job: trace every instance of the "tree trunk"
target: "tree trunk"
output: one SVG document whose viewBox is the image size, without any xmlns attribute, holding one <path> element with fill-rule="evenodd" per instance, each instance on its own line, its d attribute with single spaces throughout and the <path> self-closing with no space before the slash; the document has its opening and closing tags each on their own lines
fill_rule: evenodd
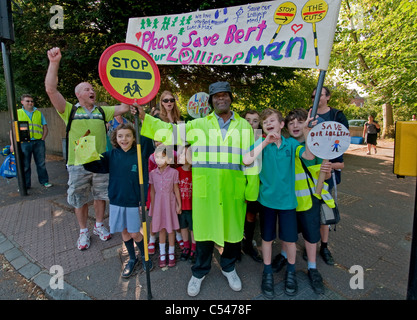
<svg viewBox="0 0 417 320">
<path fill-rule="evenodd" d="M 382 105 L 383 117 L 383 128 L 381 136 L 382 139 L 390 138 L 394 138 L 394 130 L 393 115 L 392 106 L 388 103 L 386 103 Z"/>
</svg>

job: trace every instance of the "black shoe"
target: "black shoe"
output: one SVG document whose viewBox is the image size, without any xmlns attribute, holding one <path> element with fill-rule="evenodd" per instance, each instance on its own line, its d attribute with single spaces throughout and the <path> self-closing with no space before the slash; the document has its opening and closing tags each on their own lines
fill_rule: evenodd
<svg viewBox="0 0 417 320">
<path fill-rule="evenodd" d="M 331 254 L 331 253 L 328 248 L 320 248 L 320 254 L 322 257 L 325 263 L 329 265 L 334 265 L 334 260 Z"/>
<path fill-rule="evenodd" d="M 191 251 L 188 261 L 189 260 L 190 263 L 191 261 L 191 264 L 195 264 L 196 262 L 196 251 L 192 250 Z"/>
<path fill-rule="evenodd" d="M 149 258 L 148 261 L 146 261 L 144 255 L 142 258 L 142 262 L 143 270 L 146 272 L 149 267 L 149 271 L 151 271 L 153 268 L 153 264 L 151 260 Z"/>
<path fill-rule="evenodd" d="M 262 292 L 265 297 L 269 299 L 272 299 L 274 296 L 274 281 L 273 274 L 271 273 L 263 273 L 262 276 L 262 282 L 261 286 Z"/>
<path fill-rule="evenodd" d="M 313 289 L 316 294 L 322 294 L 324 293 L 324 289 L 323 280 L 320 274 L 317 269 L 311 268 L 313 269 L 308 269 L 308 276 L 310 280 L 310 283 Z"/>
<path fill-rule="evenodd" d="M 138 261 L 137 257 L 135 260 L 129 260 L 124 269 L 121 275 L 121 277 L 126 278 L 130 277 L 134 270 L 138 262 Z"/>
<path fill-rule="evenodd" d="M 180 259 L 181 261 L 185 261 L 189 258 L 190 254 L 190 248 L 184 248 L 181 254 Z"/>
<path fill-rule="evenodd" d="M 287 262 L 287 258 L 285 258 L 281 253 L 277 255 L 272 262 L 272 268 L 274 272 L 279 272 L 285 265 L 286 267 Z"/>
<path fill-rule="evenodd" d="M 258 262 L 262 262 L 263 261 L 259 254 L 258 250 L 257 249 L 253 247 L 252 243 L 248 244 L 245 244 L 243 247 L 243 252 L 251 257 L 254 261 Z"/>
<path fill-rule="evenodd" d="M 307 253 L 306 248 L 304 248 L 302 258 L 303 256 L 303 260 L 308 261 L 308 257 Z"/>
<path fill-rule="evenodd" d="M 296 295 L 298 290 L 298 286 L 295 272 L 289 271 L 286 272 L 285 283 L 285 288 L 284 290 L 287 295 L 292 296 Z"/>
</svg>

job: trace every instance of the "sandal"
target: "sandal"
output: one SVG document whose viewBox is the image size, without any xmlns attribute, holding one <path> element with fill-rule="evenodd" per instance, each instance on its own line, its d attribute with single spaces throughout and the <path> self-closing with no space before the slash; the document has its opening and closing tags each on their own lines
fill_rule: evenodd
<svg viewBox="0 0 417 320">
<path fill-rule="evenodd" d="M 155 243 L 153 242 L 151 243 L 149 243 L 148 246 L 148 254 L 152 255 L 155 254 Z"/>
<path fill-rule="evenodd" d="M 169 257 L 168 267 L 174 267 L 176 265 L 176 261 L 175 254 L 170 254 L 168 255 Z"/>
<path fill-rule="evenodd" d="M 182 251 L 184 247 L 184 243 L 182 239 L 180 241 L 176 240 L 176 241 L 179 246 Z"/>
<path fill-rule="evenodd" d="M 159 258 L 159 267 L 162 268 L 166 267 L 166 256 L 167 256 L 165 253 L 164 255 L 160 255 Z M 165 257 L 164 261 L 163 259 L 162 261 L 162 257 Z"/>
</svg>

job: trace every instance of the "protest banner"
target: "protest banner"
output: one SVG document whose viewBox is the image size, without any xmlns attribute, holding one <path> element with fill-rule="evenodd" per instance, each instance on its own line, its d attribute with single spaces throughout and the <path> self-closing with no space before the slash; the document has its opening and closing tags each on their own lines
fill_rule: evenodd
<svg viewBox="0 0 417 320">
<path fill-rule="evenodd" d="M 146 17 L 129 18 L 126 43 L 134 44 L 147 52 L 153 57 L 157 64 L 208 65 L 257 65 L 302 68 L 315 68 L 327 71 L 341 0 L 302 0 L 284 1 L 280 0 L 250 4 L 239 6 L 186 13 Z"/>
</svg>

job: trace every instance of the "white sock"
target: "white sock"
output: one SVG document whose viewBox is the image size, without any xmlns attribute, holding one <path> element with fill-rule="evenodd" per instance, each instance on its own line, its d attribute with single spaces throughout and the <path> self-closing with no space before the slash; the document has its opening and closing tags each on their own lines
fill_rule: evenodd
<svg viewBox="0 0 417 320">
<path fill-rule="evenodd" d="M 80 234 L 83 233 L 84 233 L 88 232 L 88 228 L 83 228 L 85 229 L 80 229 Z"/>
<path fill-rule="evenodd" d="M 150 243 L 155 243 L 156 239 L 156 236 L 154 235 L 150 235 L 149 242 Z"/>
<path fill-rule="evenodd" d="M 181 233 L 176 231 L 176 240 L 179 241 L 183 240 L 182 237 Z"/>
<path fill-rule="evenodd" d="M 103 226 L 104 223 L 102 222 L 96 222 L 95 225 L 96 228 L 101 228 L 99 227 Z"/>
<path fill-rule="evenodd" d="M 169 254 L 174 254 L 175 252 L 175 246 L 169 246 Z"/>
<path fill-rule="evenodd" d="M 166 249 L 166 245 L 165 243 L 163 244 L 160 243 L 159 246 L 161 258 L 161 260 L 165 260 Z"/>
</svg>

